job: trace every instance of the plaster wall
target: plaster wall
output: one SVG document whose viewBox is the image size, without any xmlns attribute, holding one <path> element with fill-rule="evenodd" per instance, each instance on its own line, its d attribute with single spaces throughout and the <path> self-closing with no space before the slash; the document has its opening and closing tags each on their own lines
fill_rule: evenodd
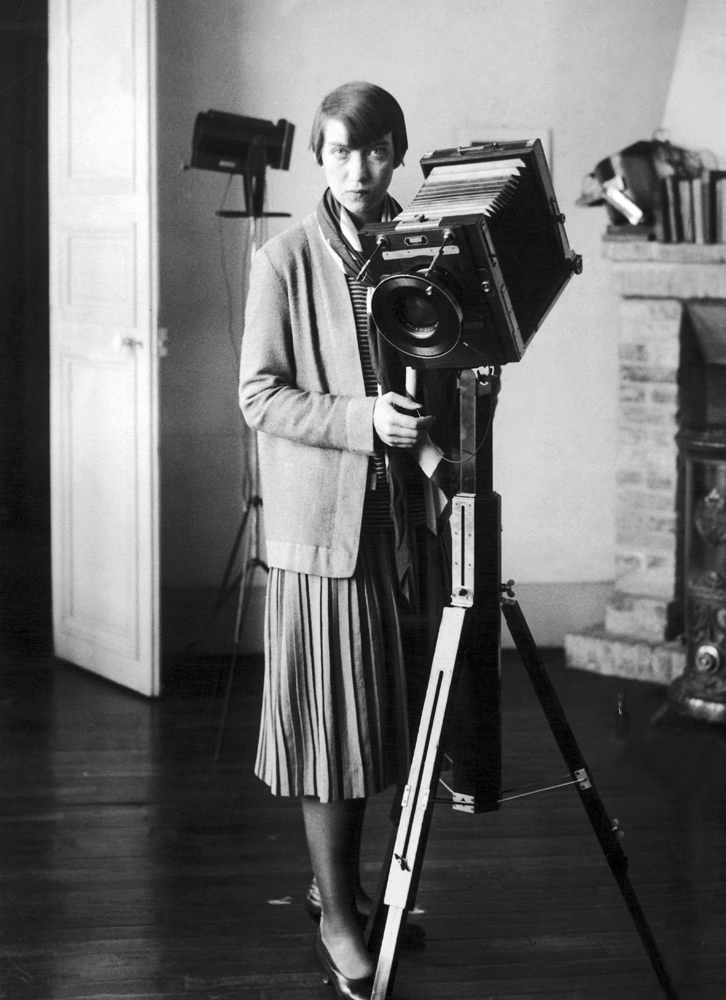
<svg viewBox="0 0 726 1000">
<path fill-rule="evenodd" d="M 161 311 L 171 347 L 162 367 L 162 440 L 166 487 L 164 577 L 177 586 L 212 586 L 219 578 L 239 515 L 245 439 L 236 411 L 234 341 L 240 338 L 246 230 L 243 223 L 219 225 L 214 215 L 227 183 L 224 175 L 178 169 L 189 153 L 195 112 L 215 108 L 268 119 L 286 118 L 298 126 L 289 172 L 268 171 L 268 207 L 300 218 L 315 208 L 324 178 L 306 148 L 310 123 L 321 96 L 344 80 L 362 78 L 379 83 L 397 96 L 407 115 L 410 144 L 405 166 L 396 173 L 391 192 L 405 205 L 422 183 L 418 158 L 428 149 L 480 139 L 539 135 L 552 151 L 553 177 L 572 246 L 585 257 L 585 272 L 571 282 L 520 364 L 507 367 L 495 429 L 496 487 L 504 499 L 504 574 L 528 585 L 563 585 L 576 596 L 578 584 L 600 586 L 613 578 L 617 303 L 601 253 L 605 211 L 575 207 L 583 176 L 599 159 L 651 134 L 661 125 L 685 6 L 684 0 L 448 0 L 366 0 L 268 0 L 259 4 L 234 0 L 159 0 L 160 116 Z M 271 235 L 286 223 L 271 221 Z M 229 198 L 240 201 L 235 185 Z"/>
<path fill-rule="evenodd" d="M 158 122 L 160 325 L 168 330 L 168 355 L 160 363 L 162 585 L 177 588 L 212 587 L 220 582 L 242 510 L 247 438 L 236 400 L 237 362 L 242 320 L 243 222 L 220 220 L 215 213 L 220 206 L 228 176 L 184 168 L 191 158 L 193 129 L 197 112 L 213 109 L 243 110 L 242 45 L 244 4 L 230 0 L 158 0 Z"/>
<path fill-rule="evenodd" d="M 677 144 L 696 150 L 706 151 L 714 156 L 721 168 L 726 167 L 726 33 L 726 5 L 720 0 L 689 0 L 666 106 L 663 125 L 669 138 Z"/>
</svg>

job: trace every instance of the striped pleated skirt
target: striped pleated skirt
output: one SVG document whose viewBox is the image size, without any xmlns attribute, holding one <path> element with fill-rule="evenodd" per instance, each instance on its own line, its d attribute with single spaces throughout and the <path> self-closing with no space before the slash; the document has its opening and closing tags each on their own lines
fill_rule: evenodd
<svg viewBox="0 0 726 1000">
<path fill-rule="evenodd" d="M 409 748 L 406 687 L 398 607 L 392 531 L 364 532 L 357 565 L 352 578 L 327 578 L 271 568 L 268 579 L 265 625 L 266 667 L 261 722 L 255 772 L 275 794 L 287 796 L 315 796 L 322 802 L 367 797 L 400 780 L 407 773 Z"/>
</svg>

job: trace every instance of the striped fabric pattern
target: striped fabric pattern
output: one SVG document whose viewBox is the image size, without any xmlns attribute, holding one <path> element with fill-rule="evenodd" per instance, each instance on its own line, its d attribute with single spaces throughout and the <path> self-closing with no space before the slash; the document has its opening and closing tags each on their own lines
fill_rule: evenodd
<svg viewBox="0 0 726 1000">
<path fill-rule="evenodd" d="M 362 523 L 365 530 L 393 530 L 393 521 L 384 447 L 381 445 L 371 459 L 371 474 L 375 476 L 375 489 L 369 489 L 365 499 Z M 347 280 L 354 312 L 358 344 L 366 395 L 375 396 L 378 392 L 378 385 L 372 361 L 369 335 L 368 286 L 347 276 Z M 416 470 L 409 468 L 407 497 L 408 519 L 412 525 L 424 524 L 426 520 L 425 501 L 421 484 L 421 477 Z"/>
<path fill-rule="evenodd" d="M 347 276 L 348 285 L 354 312 L 357 337 L 365 388 L 367 396 L 378 396 L 378 384 L 373 365 L 371 355 L 369 335 L 369 320 L 367 304 L 368 296 L 368 286 Z M 377 483 L 386 482 L 386 472 L 385 459 L 382 446 L 371 459 L 375 471 Z"/>
<path fill-rule="evenodd" d="M 395 587 L 396 575 L 389 532 L 363 535 L 356 570 L 352 578 L 325 578 L 272 568 L 269 573 L 265 629 L 266 669 L 259 743 L 255 771 L 275 794 L 290 796 L 310 795 L 325 802 L 370 796 L 404 777 L 408 768 L 408 743 L 405 676 Z"/>
<path fill-rule="evenodd" d="M 374 480 L 376 486 L 367 490 L 363 510 L 362 525 L 364 530 L 393 530 L 393 522 L 390 506 L 390 491 L 388 483 L 384 447 L 381 444 L 371 458 L 369 480 Z M 378 396 L 378 384 L 372 361 L 369 335 L 368 294 L 368 286 L 347 276 L 346 278 L 353 307 L 362 372 L 367 396 Z"/>
</svg>

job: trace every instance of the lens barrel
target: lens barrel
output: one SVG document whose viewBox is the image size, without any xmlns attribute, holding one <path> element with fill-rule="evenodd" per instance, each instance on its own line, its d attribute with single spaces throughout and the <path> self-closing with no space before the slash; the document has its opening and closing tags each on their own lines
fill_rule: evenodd
<svg viewBox="0 0 726 1000">
<path fill-rule="evenodd" d="M 463 313 L 456 297 L 439 275 L 422 272 L 417 273 L 390 275 L 382 279 L 374 290 L 371 303 L 371 313 L 378 328 L 386 340 L 399 350 L 415 358 L 432 358 L 444 356 L 455 347 L 460 339 Z"/>
</svg>

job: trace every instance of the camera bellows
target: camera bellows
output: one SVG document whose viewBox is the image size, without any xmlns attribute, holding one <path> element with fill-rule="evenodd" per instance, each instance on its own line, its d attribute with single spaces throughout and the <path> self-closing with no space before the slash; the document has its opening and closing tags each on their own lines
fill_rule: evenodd
<svg viewBox="0 0 726 1000">
<path fill-rule="evenodd" d="M 494 214 L 513 194 L 520 171 L 525 165 L 521 159 L 516 158 L 511 160 L 500 160 L 489 163 L 470 164 L 466 163 L 451 164 L 434 167 L 409 207 L 395 218 L 399 222 L 413 221 L 423 213 L 430 215 L 441 210 L 449 214 L 483 213 L 486 217 Z"/>
</svg>

